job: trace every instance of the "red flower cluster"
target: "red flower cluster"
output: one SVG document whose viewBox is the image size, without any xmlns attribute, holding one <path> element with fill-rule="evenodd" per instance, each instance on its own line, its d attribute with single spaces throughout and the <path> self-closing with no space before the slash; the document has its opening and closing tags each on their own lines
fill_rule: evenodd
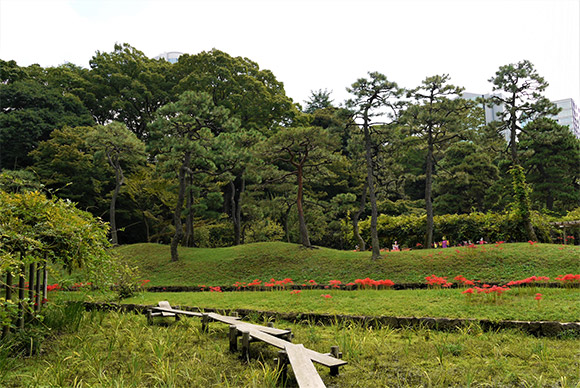
<svg viewBox="0 0 580 388">
<path fill-rule="evenodd" d="M 453 279 L 460 283 L 464 286 L 471 286 L 475 285 L 475 281 L 466 279 L 464 276 L 460 275 L 458 275 Z"/>
<path fill-rule="evenodd" d="M 330 286 L 332 286 L 334 288 L 340 288 L 340 285 L 343 283 L 339 280 L 330 280 L 329 282 Z"/>
<path fill-rule="evenodd" d="M 221 293 L 222 291 L 220 286 L 212 287 L 210 285 L 209 290 L 210 288 L 210 292 L 217 292 Z"/>
<path fill-rule="evenodd" d="M 425 278 L 426 282 L 429 287 L 433 287 L 436 288 L 440 287 L 444 287 L 448 288 L 453 284 L 447 281 L 447 277 L 439 277 L 435 275 L 431 275 L 426 277 Z"/>
<path fill-rule="evenodd" d="M 554 279 L 559 281 L 563 284 L 567 284 L 576 283 L 576 282 L 580 283 L 580 274 L 575 274 L 577 275 L 571 274 L 568 274 L 564 275 L 560 275 Z"/>
<path fill-rule="evenodd" d="M 51 292 L 49 291 L 60 290 L 61 288 L 62 287 L 58 284 L 55 284 L 51 285 L 47 285 L 47 291 Z"/>
<path fill-rule="evenodd" d="M 468 289 L 462 292 L 462 294 L 473 294 L 475 290 L 479 294 L 483 293 L 485 294 L 489 294 L 496 293 L 497 295 L 501 295 L 502 293 L 510 290 L 510 288 L 506 286 L 491 286 L 487 284 L 484 284 L 482 288 L 477 286 L 472 288 L 468 288 Z"/>
<path fill-rule="evenodd" d="M 247 286 L 252 287 L 256 287 L 261 285 L 261 281 L 258 279 L 254 279 L 254 281 L 250 283 L 247 284 Z"/>
<path fill-rule="evenodd" d="M 148 279 L 144 279 L 146 280 L 142 280 L 141 285 L 141 287 L 145 286 L 146 284 L 150 282 L 150 280 Z"/>
<path fill-rule="evenodd" d="M 233 284 L 234 288 L 235 287 L 239 290 L 243 288 L 246 288 L 247 286 L 248 285 L 244 282 L 239 282 L 239 281 Z"/>
<path fill-rule="evenodd" d="M 512 281 L 508 282 L 506 286 L 512 286 L 516 285 L 518 286 L 524 284 L 530 284 L 540 282 L 547 282 L 551 279 L 549 277 L 541 276 L 533 276 L 528 278 L 520 280 Z"/>
<path fill-rule="evenodd" d="M 289 293 L 292 295 L 296 295 L 301 293 L 301 290 L 294 290 Z"/>
<path fill-rule="evenodd" d="M 273 278 L 268 282 L 264 283 L 264 286 L 267 287 L 281 289 L 285 288 L 286 286 L 294 284 L 294 283 L 291 278 L 286 278 L 282 280 L 278 280 L 278 281 Z"/>
<path fill-rule="evenodd" d="M 92 283 L 90 282 L 83 283 L 81 282 L 76 282 L 78 283 L 74 283 L 71 287 L 71 289 L 76 290 L 84 287 L 88 287 L 92 285 Z"/>
<path fill-rule="evenodd" d="M 367 277 L 368 278 L 362 279 L 357 279 L 356 278 L 355 283 L 364 289 L 375 287 L 378 289 L 379 286 L 390 287 L 392 287 L 395 283 L 388 279 L 380 280 L 374 280 Z M 350 283 L 346 285 L 351 285 L 351 283 Z"/>
<path fill-rule="evenodd" d="M 537 244 L 537 241 L 534 241 L 528 240 L 528 243 L 533 246 L 535 244 Z"/>
<path fill-rule="evenodd" d="M 320 296 L 326 299 L 328 299 L 332 298 L 332 296 L 328 294 L 323 294 Z"/>
</svg>

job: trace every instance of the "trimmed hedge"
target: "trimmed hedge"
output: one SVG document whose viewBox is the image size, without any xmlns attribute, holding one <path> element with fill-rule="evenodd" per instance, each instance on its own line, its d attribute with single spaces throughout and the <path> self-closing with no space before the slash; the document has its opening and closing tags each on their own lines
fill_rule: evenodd
<svg viewBox="0 0 580 388">
<path fill-rule="evenodd" d="M 527 241 L 527 235 L 522 219 L 512 212 L 502 213 L 485 213 L 475 212 L 468 214 L 457 214 L 438 216 L 434 216 L 434 241 L 442 241 L 444 237 L 448 240 L 450 245 L 457 245 L 466 242 L 477 242 L 482 238 L 488 242 L 504 241 L 509 242 L 518 242 Z M 378 232 L 381 248 L 390 248 L 396 240 L 399 246 L 405 248 L 420 248 L 424 242 L 426 231 L 426 216 L 408 215 L 397 216 L 379 215 L 378 220 Z M 532 213 L 532 220 L 539 242 L 552 242 L 551 235 L 555 233 L 555 229 L 549 224 L 549 220 L 538 213 Z M 359 223 L 361 235 L 366 241 L 370 241 L 370 218 Z M 355 247 L 357 243 L 350 229 L 346 234 L 345 238 L 351 249 Z"/>
</svg>

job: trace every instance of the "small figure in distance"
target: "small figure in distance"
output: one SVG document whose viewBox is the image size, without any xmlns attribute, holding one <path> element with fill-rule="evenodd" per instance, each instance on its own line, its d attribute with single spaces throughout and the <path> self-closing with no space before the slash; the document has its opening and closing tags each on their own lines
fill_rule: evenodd
<svg viewBox="0 0 580 388">
<path fill-rule="evenodd" d="M 395 251 L 399 251 L 399 247 L 397 242 L 396 240 L 392 246 L 392 250 Z"/>
</svg>

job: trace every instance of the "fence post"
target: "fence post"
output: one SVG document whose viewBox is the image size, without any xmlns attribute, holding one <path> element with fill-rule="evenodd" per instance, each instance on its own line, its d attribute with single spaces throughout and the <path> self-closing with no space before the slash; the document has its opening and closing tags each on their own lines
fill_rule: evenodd
<svg viewBox="0 0 580 388">
<path fill-rule="evenodd" d="M 248 331 L 242 331 L 242 354 L 241 356 L 244 361 L 249 362 L 250 350 L 250 335 Z"/>
<path fill-rule="evenodd" d="M 287 378 L 287 366 L 289 361 L 287 353 L 285 350 L 281 350 L 279 351 L 278 352 L 278 358 L 274 360 L 276 361 L 277 359 L 277 366 L 280 371 L 280 377 L 279 377 L 282 381 L 282 385 L 285 385 Z"/>
<path fill-rule="evenodd" d="M 41 302 L 41 293 L 40 295 L 41 289 L 41 271 L 40 264 L 39 262 L 36 268 L 36 281 L 35 285 L 36 287 L 35 291 L 36 295 L 35 299 L 36 301 L 35 307 L 35 311 L 40 311 L 42 302 L 44 299 Z"/>
<path fill-rule="evenodd" d="M 24 313 L 25 283 L 26 269 L 23 263 L 20 267 L 18 296 L 19 300 L 19 311 L 17 325 L 18 328 L 23 329 L 24 327 Z"/>
<path fill-rule="evenodd" d="M 234 352 L 237 351 L 237 341 L 238 331 L 235 325 L 230 325 L 229 328 L 229 346 L 230 352 Z"/>
<path fill-rule="evenodd" d="M 331 356 L 338 359 L 342 359 L 342 354 L 339 350 L 339 346 L 331 346 L 331 350 L 330 352 Z M 337 366 L 331 366 L 330 369 L 330 375 L 333 376 L 338 376 L 339 372 L 339 367 Z"/>
</svg>

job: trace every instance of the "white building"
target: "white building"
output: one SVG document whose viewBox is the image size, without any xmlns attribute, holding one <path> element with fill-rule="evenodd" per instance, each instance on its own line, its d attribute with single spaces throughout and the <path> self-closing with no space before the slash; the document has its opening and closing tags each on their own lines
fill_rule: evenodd
<svg viewBox="0 0 580 388">
<path fill-rule="evenodd" d="M 499 121 L 498 114 L 504 112 L 504 105 L 502 104 L 500 105 L 494 105 L 490 107 L 486 105 L 483 106 L 485 114 L 485 125 L 493 121 Z M 462 96 L 463 98 L 469 100 L 475 100 L 478 98 L 483 98 L 489 101 L 494 94 L 480 94 L 463 92 Z M 510 139 L 510 134 L 508 130 L 504 130 L 502 133 L 507 141 L 511 140 Z"/>
<path fill-rule="evenodd" d="M 170 52 L 165 52 L 158 55 L 153 58 L 156 59 L 164 59 L 173 64 L 177 62 L 179 57 L 183 54 L 182 52 L 172 51 Z"/>
<path fill-rule="evenodd" d="M 559 114 L 553 117 L 560 125 L 564 125 L 569 127 L 572 132 L 578 138 L 580 138 L 580 107 L 576 105 L 573 99 L 569 98 L 552 102 L 562 109 Z"/>
</svg>

